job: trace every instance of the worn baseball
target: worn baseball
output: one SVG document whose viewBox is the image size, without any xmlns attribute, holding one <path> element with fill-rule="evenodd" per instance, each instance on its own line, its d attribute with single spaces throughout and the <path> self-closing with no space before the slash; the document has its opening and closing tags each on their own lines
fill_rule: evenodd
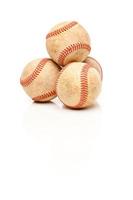
<svg viewBox="0 0 133 200">
<path fill-rule="evenodd" d="M 86 63 L 80 62 L 74 62 L 67 65 L 63 69 L 60 73 L 56 86 L 56 91 L 59 98 L 65 105 L 71 108 L 84 108 L 92 105 L 95 101 L 100 92 L 101 88 L 101 78 L 99 72 L 93 67 L 92 67 Z"/>
<path fill-rule="evenodd" d="M 94 67 L 99 73 L 102 81 L 103 79 L 103 71 L 101 66 L 97 60 L 92 57 L 88 56 L 90 57 L 87 57 L 87 58 L 84 62 L 88 64 L 90 67 Z"/>
<path fill-rule="evenodd" d="M 76 61 L 84 61 L 87 57 L 91 49 L 90 44 L 90 38 L 87 32 L 78 22 L 72 21 L 70 22 L 64 22 L 57 25 L 53 27 L 50 31 L 46 36 L 46 44 L 47 50 L 50 56 L 58 65 L 63 66 L 71 62 Z"/>
<path fill-rule="evenodd" d="M 56 97 L 56 82 L 59 75 L 59 72 L 60 70 L 57 64 L 52 61 L 51 59 L 44 58 L 42 59 L 38 59 L 34 60 L 27 64 L 22 73 L 20 80 L 20 82 L 25 91 L 32 99 L 33 100 L 37 102 L 45 102 L 50 100 Z"/>
</svg>

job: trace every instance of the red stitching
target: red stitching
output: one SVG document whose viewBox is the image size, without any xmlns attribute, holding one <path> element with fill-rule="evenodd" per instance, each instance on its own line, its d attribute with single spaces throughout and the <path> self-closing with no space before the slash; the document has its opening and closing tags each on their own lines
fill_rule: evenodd
<svg viewBox="0 0 133 200">
<path fill-rule="evenodd" d="M 88 96 L 88 71 L 90 67 L 88 64 L 85 64 L 82 69 L 81 72 L 80 78 L 81 80 L 80 85 L 81 83 L 81 91 L 80 100 L 78 104 L 73 107 L 76 108 L 80 108 L 86 103 Z"/>
<path fill-rule="evenodd" d="M 47 34 L 46 39 L 50 38 L 51 37 L 56 36 L 70 29 L 78 23 L 74 21 L 72 21 L 72 22 L 66 25 L 65 26 L 58 29 Z"/>
<path fill-rule="evenodd" d="M 27 77 L 24 79 L 20 79 L 20 84 L 24 87 L 26 87 L 30 85 L 34 79 L 38 78 L 37 77 L 40 73 L 45 65 L 49 59 L 45 58 L 46 59 L 42 59 L 39 63 L 35 69 L 32 74 L 31 74 Z"/>
<path fill-rule="evenodd" d="M 45 100 L 46 99 L 52 96 L 55 96 L 56 94 L 55 90 L 48 92 L 38 96 L 32 98 L 32 100 L 37 101 Z"/>
<path fill-rule="evenodd" d="M 103 80 L 103 72 L 102 68 L 100 64 L 97 60 L 90 56 L 86 58 L 89 59 L 89 58 L 93 60 L 99 65 L 101 76 L 101 80 Z M 89 65 L 89 62 L 85 62 L 88 63 Z M 95 66 L 94 67 L 96 70 Z"/>
<path fill-rule="evenodd" d="M 77 43 L 73 44 L 65 48 L 60 54 L 58 60 L 58 62 L 61 66 L 64 65 L 64 61 L 67 56 L 73 52 L 78 50 L 81 49 L 85 49 L 89 51 L 91 50 L 91 47 L 87 44 L 83 44 L 85 43 L 81 44 L 83 43 Z"/>
</svg>

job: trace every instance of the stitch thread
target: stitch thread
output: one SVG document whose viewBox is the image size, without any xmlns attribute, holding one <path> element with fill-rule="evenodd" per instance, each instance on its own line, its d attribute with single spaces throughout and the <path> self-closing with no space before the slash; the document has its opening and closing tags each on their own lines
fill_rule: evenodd
<svg viewBox="0 0 133 200">
<path fill-rule="evenodd" d="M 82 69 L 81 72 L 80 79 L 81 83 L 80 81 L 81 87 L 81 89 L 80 100 L 78 104 L 73 107 L 76 108 L 80 108 L 86 103 L 88 96 L 88 71 L 90 67 L 88 64 L 85 64 Z"/>
<path fill-rule="evenodd" d="M 64 65 L 64 61 L 68 55 L 75 51 L 79 50 L 80 49 L 86 49 L 88 51 L 92 50 L 91 49 L 91 48 L 88 44 L 80 43 L 77 43 L 73 44 L 65 48 L 60 54 L 58 60 L 58 62 L 61 66 Z"/>
<path fill-rule="evenodd" d="M 36 101 L 40 101 L 48 98 L 52 96 L 55 96 L 56 94 L 55 90 L 48 92 L 38 96 L 32 98 L 32 100 Z"/>
<path fill-rule="evenodd" d="M 103 80 L 103 72 L 102 68 L 100 64 L 97 60 L 90 56 L 86 58 L 89 59 L 89 58 L 93 60 L 99 65 L 101 76 L 101 80 Z M 93 67 L 96 69 L 97 69 L 95 66 Z M 88 63 L 89 64 L 88 60 L 86 63 Z"/>
<path fill-rule="evenodd" d="M 79 24 L 75 21 L 72 21 L 72 22 L 66 25 L 65 26 L 58 29 L 47 34 L 46 39 L 48 39 L 48 38 L 56 36 L 70 29 L 77 24 Z"/>
<path fill-rule="evenodd" d="M 37 77 L 40 73 L 45 65 L 49 59 L 45 58 L 46 59 L 42 59 L 39 63 L 35 69 L 32 74 L 31 74 L 27 77 L 24 79 L 20 79 L 20 84 L 24 87 L 26 87 L 30 85 L 34 79 L 38 78 Z"/>
</svg>

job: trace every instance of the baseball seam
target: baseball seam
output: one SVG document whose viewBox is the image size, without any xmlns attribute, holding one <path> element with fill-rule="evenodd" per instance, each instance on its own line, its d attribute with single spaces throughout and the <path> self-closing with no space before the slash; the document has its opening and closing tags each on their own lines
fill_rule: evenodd
<svg viewBox="0 0 133 200">
<path fill-rule="evenodd" d="M 58 97 L 63 104 L 72 109 L 77 109 L 82 108 L 82 106 L 86 103 L 88 96 L 88 71 L 91 67 L 86 63 L 83 67 L 81 71 L 80 78 L 81 91 L 80 94 L 80 99 L 78 103 L 79 104 L 73 105 L 75 106 L 71 105 L 71 106 L 65 103 L 61 100 L 59 96 Z M 69 66 L 65 66 L 60 72 L 59 78 L 58 79 L 56 83 L 56 92 L 58 96 L 58 84 L 60 80 L 60 78 L 62 74 L 66 69 Z"/>
<path fill-rule="evenodd" d="M 90 56 L 86 59 L 90 59 L 89 58 L 93 60 L 99 65 L 101 76 L 101 80 L 103 80 L 103 72 L 102 68 L 100 64 L 97 60 Z M 97 68 L 95 66 L 94 67 L 97 71 Z M 85 62 L 88 63 L 89 65 L 89 62 Z"/>
<path fill-rule="evenodd" d="M 35 69 L 32 73 L 33 74 L 31 74 L 27 77 L 24 79 L 20 79 L 20 84 L 24 87 L 26 87 L 30 85 L 33 81 L 34 80 L 36 79 L 42 70 L 45 65 L 49 59 L 45 58 L 46 59 L 42 59 L 39 63 Z"/>
<path fill-rule="evenodd" d="M 88 64 L 85 64 L 82 69 L 81 72 L 80 79 L 81 91 L 79 103 L 76 105 L 72 107 L 76 108 L 80 108 L 87 102 L 88 94 L 88 71 L 90 67 Z"/>
<path fill-rule="evenodd" d="M 56 30 L 51 32 L 46 35 L 46 39 L 56 36 L 70 29 L 77 24 L 79 24 L 75 21 L 71 21 L 73 22 L 69 23 L 62 27 Z"/>
<path fill-rule="evenodd" d="M 37 96 L 32 98 L 32 100 L 36 101 L 40 101 L 43 100 L 48 99 L 48 98 L 56 95 L 56 91 L 54 90 L 52 91 L 46 92 L 41 95 Z"/>
<path fill-rule="evenodd" d="M 75 51 L 79 50 L 80 49 L 86 49 L 88 51 L 92 50 L 91 49 L 91 48 L 88 44 L 82 43 L 76 43 L 74 44 L 70 44 L 72 45 L 68 46 L 62 51 L 61 52 L 59 55 L 58 62 L 61 66 L 64 65 L 64 60 L 65 62 L 66 57 Z"/>
</svg>

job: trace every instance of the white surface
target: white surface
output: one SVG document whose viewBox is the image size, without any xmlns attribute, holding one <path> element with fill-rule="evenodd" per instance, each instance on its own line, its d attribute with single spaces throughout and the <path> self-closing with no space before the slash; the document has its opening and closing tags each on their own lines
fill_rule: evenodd
<svg viewBox="0 0 133 200">
<path fill-rule="evenodd" d="M 0 124 L 0 200 L 12 200 L 51 200 L 55 199 L 62 200 L 82 200 L 104 200 L 133 199 L 133 109 L 133 98 L 132 94 L 133 80 L 133 61 L 132 57 L 133 39 L 132 21 L 133 17 L 132 8 L 132 1 L 127 0 L 97 1 L 66 1 L 62 0 L 52 1 L 27 1 L 8 0 L 0 1 L 0 55 L 0 89 L 1 93 L 0 104 L 1 123 Z M 85 110 L 75 111 L 64 108 L 57 98 L 53 103 L 45 104 L 35 104 L 27 97 L 19 84 L 19 78 L 22 70 L 26 63 L 35 58 L 42 57 L 47 57 L 45 46 L 45 36 L 51 27 L 58 22 L 71 19 L 77 20 L 86 27 L 90 34 L 92 41 L 92 50 L 91 55 L 98 59 L 102 66 L 104 73 L 103 90 L 98 100 L 98 104 L 93 108 Z"/>
</svg>

